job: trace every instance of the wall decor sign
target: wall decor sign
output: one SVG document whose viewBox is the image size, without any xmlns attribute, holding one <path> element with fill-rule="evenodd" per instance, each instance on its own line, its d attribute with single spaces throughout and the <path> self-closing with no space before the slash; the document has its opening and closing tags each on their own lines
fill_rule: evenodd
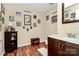
<svg viewBox="0 0 79 59">
<path fill-rule="evenodd" d="M 16 16 L 21 16 L 21 12 L 16 12 Z"/>
<path fill-rule="evenodd" d="M 49 15 L 47 15 L 46 18 L 46 20 L 49 20 Z"/>
<path fill-rule="evenodd" d="M 57 22 L 57 15 L 53 16 L 52 15 L 51 20 L 52 24 Z"/>
<path fill-rule="evenodd" d="M 16 26 L 17 26 L 21 27 L 21 21 L 16 21 Z"/>
<path fill-rule="evenodd" d="M 5 8 L 1 2 L 1 10 L 4 15 L 5 13 Z"/>
<path fill-rule="evenodd" d="M 32 24 L 34 25 L 32 26 L 37 27 L 37 24 L 35 23 Z"/>
<path fill-rule="evenodd" d="M 9 16 L 9 21 L 14 21 L 14 16 Z"/>
<path fill-rule="evenodd" d="M 38 17 L 35 15 L 33 15 L 33 19 L 36 19 Z"/>
<path fill-rule="evenodd" d="M 40 25 L 41 22 L 40 18 L 39 20 L 38 18 L 37 23 L 39 23 Z"/>
<path fill-rule="evenodd" d="M 24 25 L 32 26 L 31 25 L 31 16 L 29 15 L 24 15 Z"/>
</svg>

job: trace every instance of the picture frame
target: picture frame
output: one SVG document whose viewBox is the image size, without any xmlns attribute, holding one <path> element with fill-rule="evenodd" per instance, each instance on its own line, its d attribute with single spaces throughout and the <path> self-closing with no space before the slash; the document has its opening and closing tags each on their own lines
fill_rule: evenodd
<svg viewBox="0 0 79 59">
<path fill-rule="evenodd" d="M 2 17 L 2 22 L 4 25 L 4 17 Z"/>
<path fill-rule="evenodd" d="M 57 15 L 55 15 L 51 17 L 51 23 L 54 24 L 52 23 L 57 23 Z"/>
<path fill-rule="evenodd" d="M 17 10 L 16 15 L 17 16 L 21 16 L 21 12 L 18 12 Z"/>
<path fill-rule="evenodd" d="M 0 21 L 0 31 L 2 31 L 2 25 Z"/>
<path fill-rule="evenodd" d="M 17 26 L 21 27 L 21 21 L 16 21 L 16 26 Z"/>
<path fill-rule="evenodd" d="M 2 21 L 2 12 L 0 10 L 0 21 Z"/>
<path fill-rule="evenodd" d="M 38 18 L 37 23 L 40 24 L 41 22 L 40 18 L 39 20 Z"/>
<path fill-rule="evenodd" d="M 33 19 L 36 19 L 38 17 L 35 15 L 33 15 Z"/>
<path fill-rule="evenodd" d="M 32 26 L 30 26 L 30 29 L 32 29 Z"/>
<path fill-rule="evenodd" d="M 76 17 L 76 13 L 74 12 L 72 13 L 71 14 L 71 18 L 75 18 Z"/>
<path fill-rule="evenodd" d="M 1 10 L 4 15 L 5 13 L 5 8 L 1 2 Z"/>
<path fill-rule="evenodd" d="M 25 29 L 25 26 L 23 26 L 23 29 Z"/>
<path fill-rule="evenodd" d="M 9 21 L 12 22 L 14 21 L 14 16 L 9 16 Z"/>
<path fill-rule="evenodd" d="M 29 31 L 29 28 L 27 28 L 27 31 Z"/>
<path fill-rule="evenodd" d="M 31 25 L 31 16 L 29 15 L 24 15 L 24 25 L 32 26 Z"/>
<path fill-rule="evenodd" d="M 37 24 L 35 23 L 32 24 L 34 25 L 32 26 L 37 27 Z"/>
<path fill-rule="evenodd" d="M 71 13 L 67 12 L 65 13 L 64 14 L 64 21 L 66 22 L 70 20 L 70 14 Z"/>
<path fill-rule="evenodd" d="M 46 16 L 46 21 L 49 20 L 49 15 Z"/>
</svg>

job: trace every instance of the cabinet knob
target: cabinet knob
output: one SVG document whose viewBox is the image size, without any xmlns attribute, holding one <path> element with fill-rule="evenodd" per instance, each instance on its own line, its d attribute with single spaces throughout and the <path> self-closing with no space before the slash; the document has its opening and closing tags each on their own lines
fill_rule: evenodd
<svg viewBox="0 0 79 59">
<path fill-rule="evenodd" d="M 11 43 L 11 45 L 14 45 L 14 43 Z"/>
</svg>

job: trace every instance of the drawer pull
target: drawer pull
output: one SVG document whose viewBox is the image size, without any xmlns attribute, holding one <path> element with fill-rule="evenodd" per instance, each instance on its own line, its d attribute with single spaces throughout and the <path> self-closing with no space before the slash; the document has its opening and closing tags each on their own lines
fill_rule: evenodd
<svg viewBox="0 0 79 59">
<path fill-rule="evenodd" d="M 11 40 L 15 40 L 15 38 L 13 37 L 11 37 Z"/>
<path fill-rule="evenodd" d="M 13 33 L 12 36 L 13 36 L 17 35 Z"/>
<path fill-rule="evenodd" d="M 14 45 L 14 43 L 11 43 L 11 45 Z"/>
</svg>

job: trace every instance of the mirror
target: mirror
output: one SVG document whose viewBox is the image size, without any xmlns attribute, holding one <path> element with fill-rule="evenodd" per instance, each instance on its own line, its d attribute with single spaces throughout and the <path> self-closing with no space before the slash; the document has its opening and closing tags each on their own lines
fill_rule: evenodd
<svg viewBox="0 0 79 59">
<path fill-rule="evenodd" d="M 62 21 L 63 25 L 65 23 L 72 23 L 79 22 L 79 3 L 62 3 Z"/>
</svg>

